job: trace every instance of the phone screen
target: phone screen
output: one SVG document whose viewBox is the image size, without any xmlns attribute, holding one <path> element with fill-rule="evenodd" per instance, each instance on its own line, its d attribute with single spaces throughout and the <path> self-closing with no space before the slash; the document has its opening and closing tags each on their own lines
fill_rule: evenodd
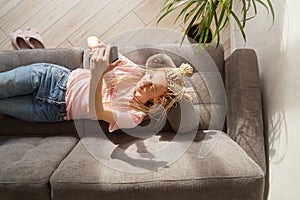
<svg viewBox="0 0 300 200">
<path fill-rule="evenodd" d="M 110 64 L 114 62 L 118 59 L 118 51 L 116 46 L 112 46 L 110 50 L 110 55 L 109 62 Z"/>
</svg>

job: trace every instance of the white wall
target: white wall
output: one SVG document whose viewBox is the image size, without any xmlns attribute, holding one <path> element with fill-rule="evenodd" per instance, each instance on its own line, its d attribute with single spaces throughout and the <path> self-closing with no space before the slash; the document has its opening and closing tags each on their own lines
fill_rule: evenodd
<svg viewBox="0 0 300 200">
<path fill-rule="evenodd" d="M 253 19 L 249 21 L 246 27 L 247 42 L 245 43 L 239 34 L 237 26 L 231 23 L 231 42 L 232 50 L 243 47 L 248 48 L 252 48 L 256 50 L 258 57 L 261 84 L 263 96 L 265 124 L 269 139 L 270 181 L 269 200 L 296 199 L 300 199 L 300 0 L 272 0 L 276 14 L 275 24 L 271 27 L 272 22 L 270 13 L 269 16 L 266 11 L 261 7 L 259 15 Z"/>
</svg>

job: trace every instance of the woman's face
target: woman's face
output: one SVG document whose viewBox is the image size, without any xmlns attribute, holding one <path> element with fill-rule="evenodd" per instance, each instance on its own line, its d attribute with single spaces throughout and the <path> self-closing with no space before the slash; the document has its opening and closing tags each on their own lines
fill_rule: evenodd
<svg viewBox="0 0 300 200">
<path fill-rule="evenodd" d="M 156 70 L 158 71 L 153 71 L 147 72 L 137 84 L 137 89 L 136 89 L 147 101 L 151 100 L 155 100 L 159 98 L 165 94 L 168 91 L 167 86 L 167 81 L 166 77 L 165 72 L 161 70 Z"/>
</svg>

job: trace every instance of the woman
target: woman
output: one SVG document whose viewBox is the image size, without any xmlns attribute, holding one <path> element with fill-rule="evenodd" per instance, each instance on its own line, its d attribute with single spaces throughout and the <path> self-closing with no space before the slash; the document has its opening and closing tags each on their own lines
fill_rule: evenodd
<svg viewBox="0 0 300 200">
<path fill-rule="evenodd" d="M 26 121 L 35 122 L 53 122 L 76 119 L 85 119 L 102 120 L 110 123 L 109 132 L 122 128 L 132 128 L 140 124 L 145 117 L 150 115 L 159 113 L 163 115 L 177 102 L 186 97 L 190 97 L 185 93 L 184 86 L 183 76 L 188 75 L 192 75 L 192 68 L 189 64 L 184 64 L 179 68 L 164 68 L 153 70 L 142 68 L 121 55 L 118 60 L 111 64 L 109 62 L 110 45 L 101 44 L 94 49 L 90 63 L 90 70 L 86 69 L 77 69 L 73 71 L 57 65 L 45 63 L 38 63 L 19 67 L 6 72 L 0 73 L 0 113 L 7 114 Z"/>
</svg>

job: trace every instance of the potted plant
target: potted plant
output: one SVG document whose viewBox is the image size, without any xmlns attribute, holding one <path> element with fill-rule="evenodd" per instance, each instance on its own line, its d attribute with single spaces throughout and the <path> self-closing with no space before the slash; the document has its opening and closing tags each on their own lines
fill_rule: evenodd
<svg viewBox="0 0 300 200">
<path fill-rule="evenodd" d="M 190 43 L 210 43 L 212 40 L 212 35 L 213 37 L 212 31 L 210 27 L 203 26 L 199 23 L 194 23 L 187 31 L 186 35 L 189 37 L 187 37 Z M 200 36 L 199 32 L 202 31 L 205 33 L 205 37 L 200 38 L 201 34 Z"/>
<path fill-rule="evenodd" d="M 246 43 L 246 36 L 244 30 L 247 21 L 255 17 L 257 13 L 257 5 L 261 5 L 266 8 L 267 12 L 271 11 L 273 23 L 275 18 L 274 10 L 272 5 L 271 0 L 236 0 L 236 4 L 237 3 L 241 4 L 241 20 L 238 16 L 234 11 L 233 6 L 233 0 L 166 0 L 161 9 L 159 15 L 160 16 L 157 22 L 158 23 L 169 14 L 176 9 L 182 9 L 177 16 L 174 23 L 176 23 L 179 18 L 182 17 L 184 24 L 187 24 L 187 27 L 184 33 L 181 43 L 184 41 L 185 36 L 189 36 L 191 31 L 195 34 L 196 40 L 199 44 L 203 43 L 214 42 L 217 38 L 217 46 L 220 41 L 220 31 L 225 28 L 229 24 L 231 15 L 237 24 L 240 30 L 244 40 Z M 213 22 L 215 23 L 215 28 L 212 38 L 209 42 L 209 33 L 211 29 Z M 250 17 L 247 15 L 250 9 L 254 9 L 254 15 Z"/>
</svg>

